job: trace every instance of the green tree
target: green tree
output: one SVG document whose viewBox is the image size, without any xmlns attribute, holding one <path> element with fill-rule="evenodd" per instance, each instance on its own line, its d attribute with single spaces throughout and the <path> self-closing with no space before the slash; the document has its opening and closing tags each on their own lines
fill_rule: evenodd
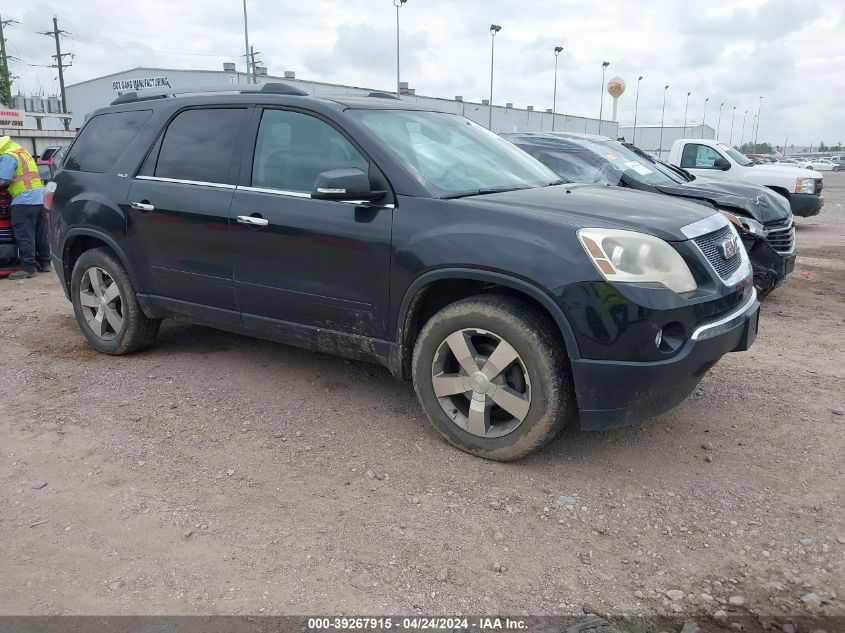
<svg viewBox="0 0 845 633">
<path fill-rule="evenodd" d="M 823 152 L 828 151 L 829 148 L 827 147 L 823 141 L 820 141 L 818 148 L 819 153 L 820 152 Z"/>
</svg>

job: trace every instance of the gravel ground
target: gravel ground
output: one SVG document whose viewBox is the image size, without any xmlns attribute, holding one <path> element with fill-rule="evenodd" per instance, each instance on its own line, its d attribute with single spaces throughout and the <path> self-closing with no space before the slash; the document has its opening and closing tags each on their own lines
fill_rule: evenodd
<svg viewBox="0 0 845 633">
<path fill-rule="evenodd" d="M 826 174 L 826 206 L 820 217 L 798 220 L 799 259 L 795 274 L 763 304 L 758 340 L 750 352 L 726 356 L 705 378 L 700 389 L 675 411 L 631 428 L 592 434 L 569 432 L 540 454 L 510 465 L 485 462 L 447 446 L 425 420 L 410 385 L 396 382 L 381 368 L 180 323 L 166 323 L 155 347 L 132 357 L 110 358 L 87 347 L 53 274 L 18 283 L 0 280 L 0 505 L 0 614 L 112 614 L 497 613 L 566 614 L 598 613 L 689 614 L 708 621 L 716 613 L 759 616 L 845 615 L 845 480 L 843 470 L 845 415 L 845 270 L 843 266 L 845 174 Z"/>
</svg>

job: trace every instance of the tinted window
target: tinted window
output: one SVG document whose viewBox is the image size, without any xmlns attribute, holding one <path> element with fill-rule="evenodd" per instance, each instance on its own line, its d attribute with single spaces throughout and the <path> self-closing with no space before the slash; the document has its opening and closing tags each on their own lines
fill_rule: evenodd
<svg viewBox="0 0 845 633">
<path fill-rule="evenodd" d="M 200 109 L 182 111 L 169 125 L 162 140 L 155 171 L 155 176 L 175 179 L 206 182 L 234 184 L 229 177 L 230 166 L 245 110 L 240 108 Z"/>
<path fill-rule="evenodd" d="M 104 173 L 111 169 L 129 144 L 136 136 L 151 115 L 150 109 L 137 111 L 101 114 L 91 118 L 81 131 L 62 166 L 66 169 L 89 172 Z"/>
<path fill-rule="evenodd" d="M 355 167 L 368 174 L 369 163 L 344 136 L 329 124 L 317 118 L 302 113 L 279 110 L 267 110 L 263 113 L 256 143 L 252 177 L 252 186 L 296 192 L 312 192 L 316 177 L 322 172 L 337 169 Z"/>
</svg>

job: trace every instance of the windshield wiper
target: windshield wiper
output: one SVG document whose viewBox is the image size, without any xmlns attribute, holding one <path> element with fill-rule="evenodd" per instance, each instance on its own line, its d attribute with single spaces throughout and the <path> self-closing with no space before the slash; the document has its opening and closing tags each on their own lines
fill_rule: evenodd
<svg viewBox="0 0 845 633">
<path fill-rule="evenodd" d="M 553 186 L 565 184 L 572 182 L 563 179 L 559 179 L 549 183 L 544 186 Z"/>
<path fill-rule="evenodd" d="M 507 187 L 483 188 L 452 194 L 440 197 L 440 199 L 452 199 L 482 195 L 515 191 L 529 188 L 531 187 L 513 186 Z"/>
</svg>

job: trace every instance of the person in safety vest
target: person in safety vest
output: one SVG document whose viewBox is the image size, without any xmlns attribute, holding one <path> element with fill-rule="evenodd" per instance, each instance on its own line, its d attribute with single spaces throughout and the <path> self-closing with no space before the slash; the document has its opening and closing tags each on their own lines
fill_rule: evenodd
<svg viewBox="0 0 845 633">
<path fill-rule="evenodd" d="M 0 136 L 0 190 L 7 189 L 12 198 L 12 203 L 10 208 L 13 232 L 18 249 L 21 269 L 9 275 L 9 279 L 22 279 L 36 276 L 37 271 L 46 272 L 51 271 L 49 247 L 46 233 L 44 203 L 44 185 L 39 175 L 35 160 L 25 149 L 16 143 L 8 136 Z"/>
</svg>

